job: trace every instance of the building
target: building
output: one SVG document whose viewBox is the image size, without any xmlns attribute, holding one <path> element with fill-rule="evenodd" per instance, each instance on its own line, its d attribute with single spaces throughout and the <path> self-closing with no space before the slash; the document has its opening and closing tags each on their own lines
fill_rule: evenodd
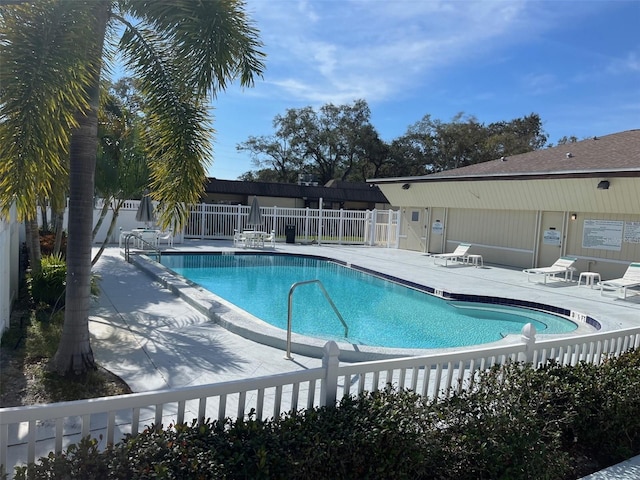
<svg viewBox="0 0 640 480">
<path fill-rule="evenodd" d="M 310 181 L 302 181 L 297 184 L 274 183 L 268 182 L 250 182 L 223 180 L 210 178 L 205 186 L 205 192 L 202 198 L 203 203 L 250 205 L 253 196 L 257 196 L 261 206 L 267 207 L 312 208 L 319 208 L 321 198 L 323 208 L 330 209 L 367 210 L 390 208 L 390 204 L 379 188 L 373 184 L 344 182 L 333 180 L 322 186 Z"/>
<path fill-rule="evenodd" d="M 377 184 L 393 206 L 401 209 L 400 248 L 435 253 L 450 252 L 461 242 L 473 243 L 472 252 L 483 255 L 485 262 L 512 267 L 525 268 L 551 265 L 559 256 L 568 255 L 578 257 L 577 267 L 578 271 L 597 271 L 605 278 L 621 277 L 631 261 L 640 261 L 640 130 L 631 130 L 482 163 L 429 175 L 416 177 L 370 179 L 370 183 Z"/>
</svg>

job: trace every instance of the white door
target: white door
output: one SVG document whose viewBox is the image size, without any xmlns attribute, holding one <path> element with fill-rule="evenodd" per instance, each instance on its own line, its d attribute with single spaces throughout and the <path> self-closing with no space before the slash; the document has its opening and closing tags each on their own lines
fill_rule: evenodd
<svg viewBox="0 0 640 480">
<path fill-rule="evenodd" d="M 536 267 L 544 267 L 552 265 L 561 255 L 564 238 L 563 226 L 564 218 L 563 212 L 542 212 L 541 224 L 538 247 L 538 261 Z"/>
</svg>

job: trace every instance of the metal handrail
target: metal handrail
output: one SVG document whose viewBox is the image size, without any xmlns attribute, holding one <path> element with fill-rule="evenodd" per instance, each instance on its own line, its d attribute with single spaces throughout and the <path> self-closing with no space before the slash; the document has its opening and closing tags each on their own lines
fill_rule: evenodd
<svg viewBox="0 0 640 480">
<path fill-rule="evenodd" d="M 161 250 L 156 246 L 139 237 L 138 234 L 130 233 L 125 236 L 124 244 L 125 252 L 124 258 L 125 256 L 125 261 L 130 262 L 130 251 L 129 240 L 133 237 L 140 241 L 143 245 L 147 245 L 151 247 L 151 251 L 144 251 L 148 254 L 151 253 L 151 254 L 155 253 L 158 258 L 158 262 L 162 261 L 161 260 Z"/>
<path fill-rule="evenodd" d="M 319 286 L 322 292 L 344 327 L 344 335 L 346 339 L 348 336 L 348 326 L 320 280 L 316 279 L 312 280 L 302 281 L 293 284 L 290 288 L 288 296 L 288 308 L 287 331 L 287 347 L 285 359 L 292 360 L 291 351 L 292 316 L 292 296 L 294 291 L 298 286 L 315 283 Z"/>
</svg>

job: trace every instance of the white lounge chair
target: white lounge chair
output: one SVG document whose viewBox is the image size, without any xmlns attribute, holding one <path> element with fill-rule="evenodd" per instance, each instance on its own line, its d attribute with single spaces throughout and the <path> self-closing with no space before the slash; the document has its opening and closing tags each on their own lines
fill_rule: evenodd
<svg viewBox="0 0 640 480">
<path fill-rule="evenodd" d="M 467 253 L 471 246 L 471 244 L 464 243 L 460 243 L 456 249 L 453 252 L 440 254 L 433 254 L 434 260 L 434 264 L 437 264 L 437 259 L 444 259 L 445 261 L 444 265 L 446 266 L 449 261 L 463 261 L 467 254 Z"/>
<path fill-rule="evenodd" d="M 627 288 L 632 288 L 640 285 L 640 263 L 631 263 L 622 277 L 615 279 L 602 281 L 598 283 L 599 284 L 602 296 L 604 289 L 620 290 L 622 293 L 624 298 L 626 299 L 627 293 Z"/>
<path fill-rule="evenodd" d="M 573 273 L 575 269 L 573 266 L 578 259 L 575 257 L 560 257 L 554 264 L 548 267 L 534 268 L 522 270 L 527 274 L 527 278 L 529 282 L 532 275 L 542 275 L 544 279 L 544 284 L 546 284 L 548 278 L 556 278 L 556 275 L 564 274 L 564 280 L 567 281 L 570 277 L 573 281 Z"/>
</svg>

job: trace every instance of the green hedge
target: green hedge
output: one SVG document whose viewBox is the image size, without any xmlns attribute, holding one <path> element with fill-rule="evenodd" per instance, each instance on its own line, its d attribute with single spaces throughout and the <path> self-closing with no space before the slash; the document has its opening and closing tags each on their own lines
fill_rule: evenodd
<svg viewBox="0 0 640 480">
<path fill-rule="evenodd" d="M 582 364 L 566 368 L 553 363 L 536 370 L 522 364 L 512 364 L 479 374 L 472 388 L 439 401 L 428 401 L 410 391 L 397 391 L 390 386 L 386 390 L 343 399 L 336 408 L 317 408 L 291 413 L 266 421 L 257 420 L 251 412 L 249 420 L 235 421 L 229 420 L 177 425 L 164 429 L 151 427 L 135 437 L 128 437 L 105 452 L 98 452 L 95 443 L 87 439 L 60 455 L 51 455 L 37 464 L 19 469 L 16 478 L 175 479 L 302 479 L 383 478 L 406 479 L 575 479 L 640 453 L 640 353 L 631 352 L 597 366 Z"/>
</svg>

